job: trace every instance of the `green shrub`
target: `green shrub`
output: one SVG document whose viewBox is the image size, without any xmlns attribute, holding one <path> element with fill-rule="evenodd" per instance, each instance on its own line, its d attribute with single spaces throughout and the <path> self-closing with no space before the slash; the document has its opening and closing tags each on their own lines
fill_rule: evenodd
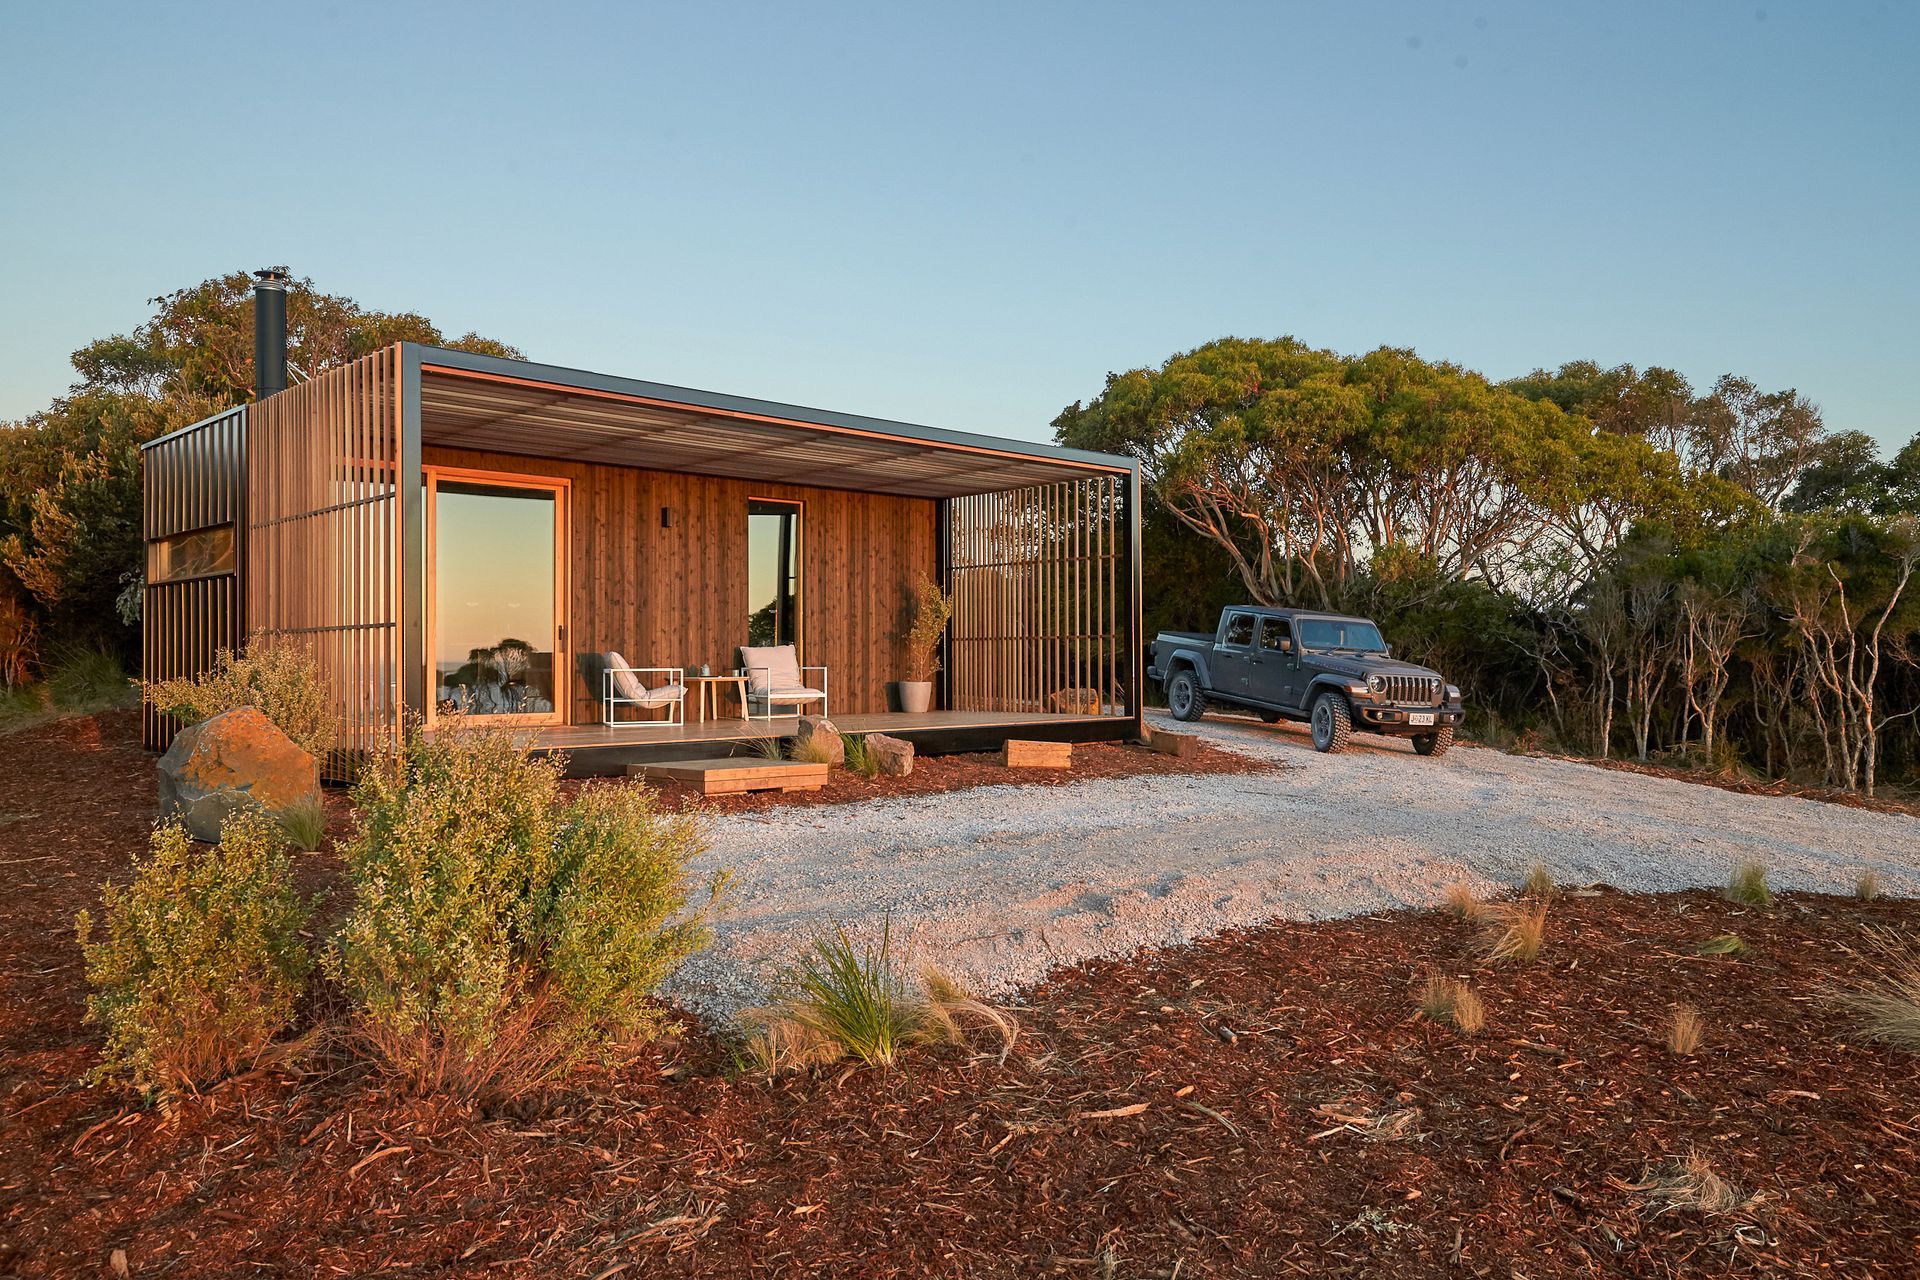
<svg viewBox="0 0 1920 1280">
<path fill-rule="evenodd" d="M 429 739 L 415 728 L 397 755 L 370 765 L 354 790 L 360 825 L 343 849 L 355 900 L 327 962 L 353 1002 L 358 1035 L 375 1057 L 417 1089 L 506 1098 L 541 1088 L 593 1055 L 648 1032 L 656 1016 L 646 1000 L 656 984 L 707 937 L 703 920 L 720 884 L 699 909 L 690 909 L 686 870 L 705 844 L 697 816 L 661 813 L 645 788 L 592 788 L 569 806 L 559 799 L 560 761 L 532 759 L 507 728 L 467 726 L 443 731 Z"/>
<path fill-rule="evenodd" d="M 257 634 L 250 639 L 243 653 L 220 650 L 213 669 L 196 678 L 140 683 L 144 694 L 158 711 L 192 724 L 241 706 L 255 707 L 301 748 L 323 761 L 334 743 L 335 725 L 329 692 L 317 663 L 305 649 L 288 640 Z"/>
<path fill-rule="evenodd" d="M 125 889 L 109 884 L 102 888 L 100 937 L 90 914 L 82 911 L 76 924 L 90 982 L 87 1018 L 105 1028 L 107 1041 L 93 1079 L 126 1079 L 151 1094 L 187 1092 L 257 1063 L 289 1021 L 312 964 L 299 935 L 311 911 L 292 886 L 290 861 L 273 819 L 257 811 L 240 811 L 228 820 L 219 846 L 195 845 L 177 823 L 156 828 L 148 857 L 135 859 L 133 880 Z"/>
<path fill-rule="evenodd" d="M 1728 933 L 1713 936 L 1696 945 L 1696 953 L 1703 956 L 1738 956 L 1746 954 L 1751 948 L 1737 934 Z"/>
</svg>

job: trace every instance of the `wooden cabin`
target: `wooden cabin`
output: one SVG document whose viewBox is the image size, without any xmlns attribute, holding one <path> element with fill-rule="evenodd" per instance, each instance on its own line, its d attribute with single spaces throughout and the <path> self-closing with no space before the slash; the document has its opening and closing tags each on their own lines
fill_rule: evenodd
<svg viewBox="0 0 1920 1280">
<path fill-rule="evenodd" d="M 1010 737 L 1086 741 L 1140 736 L 1140 478 L 1133 460 L 411 344 L 395 345 L 145 445 L 144 669 L 151 679 L 194 674 L 256 633 L 307 645 L 327 676 L 340 724 L 335 777 L 417 715 L 432 730 L 454 712 L 512 723 L 540 750 L 564 749 L 575 773 L 614 773 L 632 763 L 726 753 L 792 730 L 792 720 L 742 720 L 729 686 L 694 690 L 682 724 L 603 721 L 606 654 L 638 667 L 731 673 L 745 644 L 795 644 L 803 664 L 826 667 L 830 717 L 846 731 L 886 730 L 931 751 L 995 749 Z M 902 713 L 891 689 L 905 675 L 902 639 L 914 585 L 934 579 L 953 597 L 932 711 Z M 161 750 L 178 726 L 148 709 L 145 742 Z"/>
</svg>

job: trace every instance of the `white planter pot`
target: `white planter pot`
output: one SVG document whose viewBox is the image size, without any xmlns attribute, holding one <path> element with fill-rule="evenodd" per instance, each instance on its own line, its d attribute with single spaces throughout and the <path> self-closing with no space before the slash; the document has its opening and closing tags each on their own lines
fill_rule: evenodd
<svg viewBox="0 0 1920 1280">
<path fill-rule="evenodd" d="M 929 681 L 899 681 L 897 685 L 900 708 L 903 713 L 914 714 L 925 713 L 931 709 L 933 698 L 933 683 Z"/>
</svg>

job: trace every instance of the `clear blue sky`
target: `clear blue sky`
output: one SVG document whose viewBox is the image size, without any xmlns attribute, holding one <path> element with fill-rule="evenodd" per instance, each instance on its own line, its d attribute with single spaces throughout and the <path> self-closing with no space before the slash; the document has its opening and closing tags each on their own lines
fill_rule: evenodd
<svg viewBox="0 0 1920 1280">
<path fill-rule="evenodd" d="M 967 429 L 1042 439 L 1063 404 L 1098 393 L 1105 372 L 1151 363 L 1216 336 L 1289 334 L 1347 351 L 1391 342 L 1505 377 L 1572 358 L 1674 365 L 1700 385 L 1727 370 L 1811 395 L 1833 425 L 1900 441 L 1914 433 L 1920 322 L 1920 4 L 1827 2 L 1165 4 L 749 5 L 0 3 L 0 419 L 35 410 L 70 382 L 69 351 L 144 318 L 147 298 L 222 271 L 283 262 L 329 291 L 512 341 L 538 360 Z"/>
</svg>

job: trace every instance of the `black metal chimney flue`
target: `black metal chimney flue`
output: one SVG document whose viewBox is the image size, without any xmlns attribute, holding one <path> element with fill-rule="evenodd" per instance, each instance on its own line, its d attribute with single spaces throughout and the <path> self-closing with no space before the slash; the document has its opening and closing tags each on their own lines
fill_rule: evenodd
<svg viewBox="0 0 1920 1280">
<path fill-rule="evenodd" d="M 287 345 L 286 290 L 291 278 L 285 265 L 255 271 L 255 396 L 257 402 L 287 388 Z"/>
</svg>

